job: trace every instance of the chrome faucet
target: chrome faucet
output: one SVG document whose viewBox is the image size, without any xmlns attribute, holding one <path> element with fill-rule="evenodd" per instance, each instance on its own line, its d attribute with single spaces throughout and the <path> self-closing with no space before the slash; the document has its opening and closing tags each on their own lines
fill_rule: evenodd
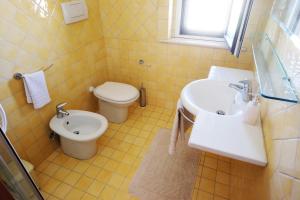
<svg viewBox="0 0 300 200">
<path fill-rule="evenodd" d="M 242 84 L 235 84 L 231 83 L 230 82 L 229 87 L 232 88 L 236 90 L 242 94 L 242 98 L 244 102 L 248 102 L 252 100 L 252 85 L 250 80 L 243 80 L 238 82 Z"/>
<path fill-rule="evenodd" d="M 64 106 L 68 103 L 64 102 L 66 103 L 61 103 L 56 106 L 56 112 L 57 118 L 62 118 L 69 115 L 69 114 L 65 109 L 64 111 Z"/>
</svg>

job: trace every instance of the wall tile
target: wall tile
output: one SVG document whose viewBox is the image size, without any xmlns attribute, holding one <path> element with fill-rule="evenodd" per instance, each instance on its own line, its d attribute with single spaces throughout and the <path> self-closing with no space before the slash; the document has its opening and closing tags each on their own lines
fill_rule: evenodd
<svg viewBox="0 0 300 200">
<path fill-rule="evenodd" d="M 169 1 L 154 1 L 150 0 L 142 1 L 138 3 L 134 1 L 124 4 L 120 1 L 112 2 L 108 0 L 99 0 L 103 27 L 104 36 L 106 44 L 109 79 L 129 83 L 139 88 L 142 82 L 147 89 L 147 95 L 150 104 L 171 108 L 175 107 L 177 100 L 184 85 L 193 80 L 207 77 L 208 72 L 211 65 L 217 65 L 252 69 L 252 55 L 250 51 L 244 54 L 238 59 L 234 58 L 227 50 L 163 43 L 158 40 L 167 39 L 169 34 L 169 26 L 170 20 L 168 15 L 169 9 Z M 144 59 L 145 65 L 138 65 L 138 59 Z M 256 25 L 254 22 L 248 29 L 256 29 Z M 125 49 L 121 44 L 129 44 Z"/>
<path fill-rule="evenodd" d="M 300 167 L 299 162 L 299 141 L 300 137 L 299 120 L 300 116 L 299 108 L 299 104 L 294 104 L 271 100 L 263 100 L 263 113 L 262 117 L 264 134 L 266 147 L 268 158 L 268 165 L 262 169 L 264 172 L 264 176 L 260 177 L 255 183 L 255 187 L 258 192 L 255 199 L 297 199 L 299 194 L 298 188 L 300 179 L 299 174 Z M 286 68 L 286 70 L 294 83 L 297 92 L 299 92 L 297 85 L 299 81 L 299 77 L 295 76 L 297 67 L 297 60 L 300 50 L 296 48 L 289 38 L 275 22 L 271 16 L 266 22 L 266 27 L 264 31 L 269 34 Z"/>
<path fill-rule="evenodd" d="M 106 56 L 101 25 L 99 5 L 99 1 L 88 0 L 86 1 L 89 8 L 89 19 L 81 22 L 69 25 L 64 25 L 60 4 L 61 1 L 55 0 L 29 1 L 11 0 L 9 1 L 0 1 L 0 61 L 1 65 L 0 72 L 0 101 L 7 113 L 9 126 L 8 135 L 21 156 L 36 165 L 42 161 L 56 149 L 57 143 L 49 140 L 48 135 L 50 131 L 48 126 L 49 120 L 55 113 L 55 105 L 60 102 L 65 101 L 69 103 L 68 108 L 84 109 L 94 111 L 97 109 L 97 99 L 87 92 L 87 88 L 91 85 L 97 85 L 107 80 L 106 65 Z M 31 105 L 26 104 L 22 81 L 17 81 L 12 78 L 14 72 L 31 72 L 53 63 L 53 67 L 46 72 L 46 78 L 52 102 L 43 108 L 38 110 L 33 110 Z"/>
<path fill-rule="evenodd" d="M 161 43 L 157 40 L 168 38 L 169 31 L 168 0 L 154 0 L 136 1 L 86 0 L 89 8 L 89 20 L 66 26 L 63 22 L 62 14 L 58 0 L 28 1 L 13 0 L 0 2 L 0 101 L 8 113 L 9 125 L 8 135 L 21 156 L 36 165 L 48 156 L 58 145 L 48 140 L 49 129 L 48 125 L 49 119 L 55 114 L 54 106 L 61 101 L 69 102 L 68 108 L 83 109 L 95 111 L 97 107 L 97 99 L 86 90 L 91 85 L 95 86 L 107 80 L 119 81 L 129 83 L 137 87 L 143 82 L 147 89 L 148 103 L 174 109 L 181 90 L 185 84 L 193 80 L 206 77 L 211 65 L 216 65 L 252 69 L 253 63 L 250 50 L 251 38 L 256 33 L 264 30 L 266 24 L 271 37 L 280 41 L 276 45 L 280 50 L 284 61 L 288 67 L 287 72 L 295 77 L 293 81 L 298 86 L 299 78 L 295 76 L 297 67 L 293 64 L 300 52 L 291 43 L 271 19 L 267 20 L 272 1 L 255 1 L 245 40 L 244 47 L 248 48 L 248 52 L 244 53 L 237 59 L 229 54 L 227 50 Z M 231 188 L 224 188 L 218 185 L 218 191 L 224 198 L 230 195 L 230 199 L 299 199 L 300 160 L 299 128 L 299 106 L 273 101 L 265 101 L 265 113 L 262 118 L 264 127 L 265 140 L 269 163 L 266 168 L 260 168 L 238 161 L 233 161 L 229 164 L 217 163 L 215 167 L 222 168 L 224 172 L 230 173 L 230 180 Z M 46 78 L 53 101 L 43 109 L 33 110 L 31 106 L 26 104 L 22 82 L 10 79 L 15 71 L 31 72 L 41 67 L 54 63 L 54 67 L 46 72 Z M 221 184 L 228 179 L 217 174 L 217 178 Z M 139 59 L 144 59 L 145 65 L 138 65 Z M 250 194 L 245 197 L 245 193 Z"/>
</svg>

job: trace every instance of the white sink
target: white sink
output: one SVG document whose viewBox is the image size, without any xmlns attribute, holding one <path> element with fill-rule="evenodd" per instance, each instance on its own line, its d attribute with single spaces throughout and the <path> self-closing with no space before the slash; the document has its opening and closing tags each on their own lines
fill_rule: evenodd
<svg viewBox="0 0 300 200">
<path fill-rule="evenodd" d="M 237 91 L 233 89 L 228 86 L 229 82 L 225 81 L 212 80 L 206 79 L 197 80 L 190 83 L 183 88 L 181 95 L 181 100 L 185 108 L 190 112 L 196 116 L 200 112 L 208 112 L 217 116 L 225 116 L 238 115 L 242 113 L 242 107 L 246 105 L 243 103 L 238 103 L 240 104 L 235 103 L 235 99 L 236 95 L 238 95 Z"/>
<path fill-rule="evenodd" d="M 253 73 L 245 70 L 239 70 L 221 67 L 212 67 L 208 79 L 197 80 L 186 85 L 182 91 L 180 99 L 184 107 L 195 116 L 195 120 L 188 144 L 191 147 L 250 163 L 261 166 L 265 166 L 267 162 L 262 130 L 260 121 L 259 119 L 255 125 L 250 125 L 243 122 L 243 111 L 246 105 L 246 103 L 241 100 L 241 95 L 235 90 L 229 87 L 229 83 L 236 83 L 241 80 L 253 79 Z M 220 111 L 223 112 L 224 115 L 220 115 Z"/>
</svg>

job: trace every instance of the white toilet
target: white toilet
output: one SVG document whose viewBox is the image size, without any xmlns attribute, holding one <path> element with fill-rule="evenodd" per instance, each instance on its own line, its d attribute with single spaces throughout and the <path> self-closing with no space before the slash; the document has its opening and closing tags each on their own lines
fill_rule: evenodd
<svg viewBox="0 0 300 200">
<path fill-rule="evenodd" d="M 114 82 L 105 82 L 105 83 L 101 85 L 94 89 L 94 94 L 99 100 L 99 113 L 104 116 L 110 121 L 116 123 L 121 123 L 125 121 L 126 121 L 128 114 L 128 107 L 134 103 L 139 97 L 139 91 L 134 87 L 130 85 L 122 83 Z"/>
</svg>

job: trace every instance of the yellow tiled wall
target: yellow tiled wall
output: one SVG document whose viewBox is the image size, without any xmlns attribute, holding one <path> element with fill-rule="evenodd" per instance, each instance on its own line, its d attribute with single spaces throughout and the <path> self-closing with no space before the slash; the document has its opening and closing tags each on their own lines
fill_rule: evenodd
<svg viewBox="0 0 300 200">
<path fill-rule="evenodd" d="M 231 164 L 232 168 L 232 199 L 253 200 L 251 199 L 265 200 L 270 199 L 275 200 L 279 199 L 296 200 L 300 199 L 300 104 L 285 103 L 278 101 L 262 99 L 262 115 L 263 129 L 268 160 L 268 165 L 264 168 L 257 167 L 233 160 Z M 287 34 L 283 32 L 281 28 L 275 22 L 270 15 L 265 31 L 270 37 L 279 54 L 279 56 L 283 62 L 299 96 L 300 88 L 300 79 L 299 75 L 300 63 L 300 49 L 296 47 Z"/>
<path fill-rule="evenodd" d="M 74 109 L 95 110 L 97 105 L 96 98 L 88 92 L 89 85 L 96 85 L 101 83 L 107 79 L 104 42 L 102 33 L 98 1 L 92 0 L 86 0 L 89 10 L 89 19 L 81 22 L 70 25 L 64 25 L 60 4 L 63 0 L 0 0 L 0 102 L 4 107 L 7 113 L 9 126 L 8 135 L 14 146 L 22 157 L 37 165 L 54 151 L 57 146 L 55 142 L 49 140 L 48 136 L 50 132 L 48 125 L 50 119 L 55 113 L 55 105 L 60 102 L 69 102 L 67 109 Z M 14 72 L 32 72 L 44 66 L 54 63 L 52 68 L 46 71 L 46 77 L 50 94 L 52 99 L 51 103 L 39 110 L 34 110 L 31 105 L 27 104 L 24 94 L 23 83 L 12 78 Z"/>
<path fill-rule="evenodd" d="M 200 78 L 205 78 L 211 65 L 227 66 L 251 69 L 253 65 L 252 56 L 250 48 L 250 38 L 257 32 L 263 29 L 271 7 L 272 0 L 256 0 L 254 4 L 244 46 L 249 50 L 242 53 L 240 59 L 233 58 L 226 50 L 193 46 L 178 45 L 158 42 L 168 34 L 168 12 L 169 0 L 142 0 L 128 1 L 106 0 L 86 0 L 89 8 L 89 19 L 72 25 L 64 25 L 60 5 L 61 0 L 2 0 L 0 4 L 0 102 L 6 109 L 9 121 L 9 129 L 8 134 L 19 154 L 36 165 L 46 158 L 56 148 L 56 144 L 48 139 L 49 130 L 48 126 L 49 120 L 55 113 L 55 105 L 63 101 L 70 102 L 67 108 L 95 110 L 97 105 L 96 98 L 87 91 L 88 86 L 97 85 L 108 79 L 125 82 L 138 86 L 143 82 L 148 92 L 149 103 L 173 109 L 182 88 L 187 82 Z M 298 105 L 288 104 L 272 101 L 263 100 L 264 113 L 263 120 L 264 131 L 269 163 L 265 169 L 233 160 L 231 164 L 231 199 L 293 199 L 299 199 L 300 177 L 300 129 L 299 125 L 300 109 Z M 14 72 L 30 72 L 52 63 L 55 65 L 45 73 L 52 99 L 50 104 L 39 110 L 33 110 L 31 105 L 26 104 L 22 82 L 13 80 L 12 76 Z M 269 18 L 267 28 L 277 48 L 285 50 L 280 52 L 289 73 L 293 74 L 299 65 L 300 50 L 296 49 L 279 27 Z M 297 74 L 292 78 L 297 87 L 300 79 Z M 139 59 L 146 61 L 142 66 L 137 63 Z"/>
<path fill-rule="evenodd" d="M 263 174 L 260 188 L 263 188 L 263 198 L 278 199 L 300 199 L 300 111 L 300 105 L 298 104 L 283 103 L 271 101 L 264 102 L 264 104 L 266 111 L 263 121 L 264 127 L 265 139 L 269 163 Z M 300 93 L 300 87 L 299 83 L 300 79 L 299 75 L 300 61 L 300 51 L 299 47 L 296 47 L 287 34 L 283 32 L 271 17 L 268 22 L 266 30 L 278 52 L 285 66 L 287 71 L 293 82 L 299 95 Z"/>
<path fill-rule="evenodd" d="M 134 85 L 138 87 L 143 83 L 147 90 L 149 103 L 153 105 L 157 105 L 169 108 L 174 108 L 175 104 L 184 85 L 193 80 L 207 77 L 208 71 L 211 65 L 227 66 L 248 69 L 252 69 L 252 57 L 250 45 L 250 39 L 256 31 L 264 27 L 263 20 L 266 16 L 267 1 L 262 0 L 258 0 L 254 2 L 253 11 L 249 24 L 244 45 L 248 50 L 242 53 L 238 60 L 230 54 L 228 50 L 209 48 L 204 47 L 179 45 L 159 42 L 159 40 L 167 38 L 168 32 L 168 24 L 170 19 L 168 19 L 169 3 L 172 0 L 149 0 L 123 1 L 99 0 L 104 35 L 107 53 L 107 60 L 109 76 L 111 80 L 126 82 Z M 145 63 L 143 66 L 138 64 L 139 59 L 144 59 Z"/>
</svg>

